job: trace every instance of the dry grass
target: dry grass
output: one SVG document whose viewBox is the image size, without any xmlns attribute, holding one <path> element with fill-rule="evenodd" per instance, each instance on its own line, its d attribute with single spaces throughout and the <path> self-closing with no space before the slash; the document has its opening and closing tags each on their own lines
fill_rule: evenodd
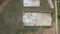
<svg viewBox="0 0 60 34">
<path fill-rule="evenodd" d="M 24 15 L 22 14 L 23 12 L 51 12 L 50 8 L 48 3 L 47 0 L 41 0 L 42 5 L 39 7 L 36 8 L 34 7 L 34 8 L 25 8 L 25 7 L 23 7 L 23 5 L 22 5 L 23 2 L 22 2 L 22 0 L 12 0 L 8 3 L 8 1 L 5 2 L 5 3 L 3 3 L 4 6 L 0 8 L 0 11 L 2 11 L 3 10 L 2 15 L 3 17 L 2 18 L 3 18 L 2 23 L 4 19 L 4 23 L 5 23 L 5 25 L 4 24 L 2 26 L 4 25 L 5 26 L 6 25 L 7 30 L 5 30 L 5 31 L 4 30 L 0 30 L 1 31 L 3 32 L 4 31 L 5 32 L 6 31 L 6 33 L 8 33 L 8 34 L 16 34 L 16 31 L 18 31 L 19 29 L 25 29 L 25 27 L 22 24 L 24 23 L 22 22 L 22 16 Z M 55 31 L 54 30 L 55 30 L 54 26 L 51 27 L 51 28 L 42 28 L 42 27 L 37 28 L 36 34 L 44 33 L 43 34 L 46 33 L 47 34 L 48 33 L 49 34 L 50 33 L 50 34 L 55 34 Z M 36 32 L 32 32 L 33 33 L 29 32 L 31 34 Z M 5 33 L 1 33 L 1 34 L 5 34 Z M 32 29 L 33 27 L 30 27 Z M 51 31 L 53 31 L 52 33 Z M 27 27 L 29 29 L 28 27 Z M 22 34 L 22 32 L 21 33 Z M 39 32 L 41 32 L 39 33 Z M 1 18 L 1 17 L 0 17 Z M 1 23 L 1 22 L 0 22 Z M 34 28 L 35 29 L 35 28 Z M 50 32 L 49 32 L 50 31 Z M 28 34 L 28 33 L 27 33 Z"/>
</svg>

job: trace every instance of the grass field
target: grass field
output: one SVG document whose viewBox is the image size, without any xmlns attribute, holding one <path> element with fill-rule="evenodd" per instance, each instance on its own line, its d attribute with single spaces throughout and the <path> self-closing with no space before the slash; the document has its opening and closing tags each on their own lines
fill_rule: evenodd
<svg viewBox="0 0 60 34">
<path fill-rule="evenodd" d="M 60 34 L 60 0 L 58 0 L 58 21 L 59 33 Z"/>
<path fill-rule="evenodd" d="M 7 33 L 5 34 L 30 34 L 28 33 L 32 34 L 36 34 L 34 33 L 38 34 L 36 33 L 40 34 L 44 32 L 43 31 L 45 32 L 45 31 L 49 31 L 51 30 L 47 30 L 51 28 L 38 27 L 39 28 L 35 27 L 34 28 L 32 27 L 27 27 L 27 28 L 22 25 L 23 23 L 22 19 L 23 13 L 24 12 L 43 12 L 52 13 L 53 20 L 55 20 L 55 14 L 54 9 L 52 9 L 50 8 L 48 3 L 47 0 L 41 0 L 41 6 L 39 7 L 35 7 L 37 8 L 33 7 L 33 9 L 31 6 L 30 8 L 28 7 L 29 8 L 23 7 L 23 1 L 21 0 L 11 0 L 4 8 L 2 15 L 2 17 L 0 19 L 2 19 L 3 17 L 2 23 L 4 19 L 4 21 L 3 25 L 1 25 L 0 29 L 1 29 L 0 32 L 2 32 L 1 34 L 3 34 Z M 2 29 L 3 28 L 3 26 L 5 30 Z M 50 33 L 48 32 L 46 32 L 46 33 Z M 54 31 L 53 33 L 55 33 Z M 53 28 L 53 27 L 52 26 L 52 28 Z M 7 29 L 5 29 L 5 28 L 6 28 Z M 40 32 L 38 32 L 38 31 L 39 31 Z M 4 32 L 6 32 L 4 33 L 3 32 Z M 2 28 L 1 28 L 1 27 L 2 27 Z"/>
</svg>

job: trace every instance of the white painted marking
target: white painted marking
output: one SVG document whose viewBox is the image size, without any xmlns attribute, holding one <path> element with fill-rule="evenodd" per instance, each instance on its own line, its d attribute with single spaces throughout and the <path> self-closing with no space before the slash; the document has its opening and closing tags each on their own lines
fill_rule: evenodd
<svg viewBox="0 0 60 34">
<path fill-rule="evenodd" d="M 40 0 L 23 0 L 23 6 L 26 7 L 40 7 Z"/>
<path fill-rule="evenodd" d="M 23 13 L 23 20 L 24 26 L 51 26 L 52 18 L 50 13 Z"/>
</svg>

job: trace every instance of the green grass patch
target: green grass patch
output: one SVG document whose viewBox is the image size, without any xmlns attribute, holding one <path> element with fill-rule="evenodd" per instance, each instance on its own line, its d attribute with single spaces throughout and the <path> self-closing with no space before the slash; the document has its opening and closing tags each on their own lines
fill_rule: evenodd
<svg viewBox="0 0 60 34">
<path fill-rule="evenodd" d="M 34 32 L 32 33 L 36 32 L 36 29 L 21 29 L 17 31 L 16 34 L 20 34 L 21 33 L 25 34 L 29 32 Z"/>
</svg>

